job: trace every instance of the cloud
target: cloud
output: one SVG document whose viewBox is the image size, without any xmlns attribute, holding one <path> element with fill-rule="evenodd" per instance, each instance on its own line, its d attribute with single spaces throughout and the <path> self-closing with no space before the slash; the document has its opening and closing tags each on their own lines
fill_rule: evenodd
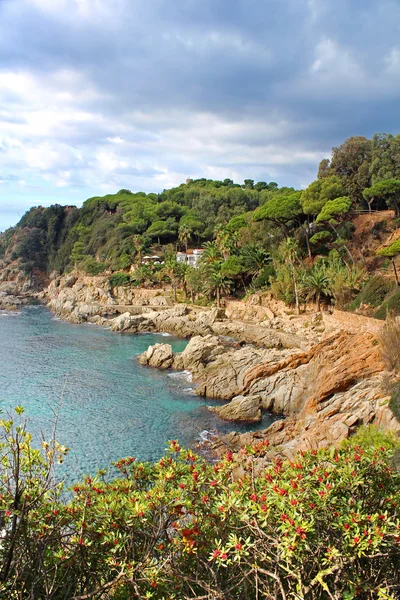
<svg viewBox="0 0 400 600">
<path fill-rule="evenodd" d="M 158 191 L 192 177 L 275 180 L 282 184 L 305 186 L 315 177 L 319 159 L 329 154 L 330 148 L 351 135 L 372 135 L 376 130 L 397 133 L 400 57 L 398 30 L 400 6 L 396 0 L 285 0 L 175 0 L 112 0 L 0 0 L 0 205 L 15 206 L 15 215 L 29 203 L 79 202 L 92 195 L 124 188 Z M 0 229 L 12 223 L 12 217 L 1 214 Z"/>
</svg>

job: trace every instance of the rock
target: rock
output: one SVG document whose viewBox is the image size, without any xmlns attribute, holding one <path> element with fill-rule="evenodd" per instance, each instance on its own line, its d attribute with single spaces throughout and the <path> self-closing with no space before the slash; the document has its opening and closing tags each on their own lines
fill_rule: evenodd
<svg viewBox="0 0 400 600">
<path fill-rule="evenodd" d="M 262 419 L 261 406 L 261 400 L 260 396 L 236 396 L 226 405 L 219 407 L 212 406 L 208 407 L 209 410 L 218 414 L 223 419 L 228 421 L 249 422 L 258 422 Z"/>
<path fill-rule="evenodd" d="M 143 354 L 138 357 L 138 360 L 140 364 L 158 368 L 161 369 L 167 369 L 171 367 L 173 362 L 173 353 L 171 345 L 167 344 L 156 344 L 149 347 Z"/>
<path fill-rule="evenodd" d="M 197 376 L 202 373 L 206 365 L 210 362 L 215 360 L 218 355 L 225 352 L 225 348 L 220 343 L 219 339 L 210 335 L 204 337 L 198 336 L 193 337 L 181 355 L 181 359 L 183 364 L 184 369 L 190 370 L 193 375 Z"/>
<path fill-rule="evenodd" d="M 128 331 L 134 332 L 142 329 L 143 326 L 150 328 L 151 319 L 150 321 L 147 315 L 131 315 L 128 311 L 119 316 L 114 318 L 109 321 L 110 327 L 112 330 L 117 332 Z"/>
</svg>

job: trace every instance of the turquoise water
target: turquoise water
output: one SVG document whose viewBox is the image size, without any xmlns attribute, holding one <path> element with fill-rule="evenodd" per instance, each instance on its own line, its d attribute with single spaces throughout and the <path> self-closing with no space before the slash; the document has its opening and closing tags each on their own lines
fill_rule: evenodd
<svg viewBox="0 0 400 600">
<path fill-rule="evenodd" d="M 17 405 L 24 405 L 31 429 L 38 437 L 39 431 L 48 436 L 54 427 L 54 410 L 59 411 L 56 439 L 72 449 L 66 464 L 68 478 L 77 478 L 83 473 L 92 473 L 123 456 L 132 455 L 144 460 L 155 460 L 162 455 L 167 440 L 178 438 L 183 445 L 195 447 L 203 430 L 216 430 L 220 431 L 245 430 L 250 428 L 224 422 L 206 409 L 206 405 L 218 403 L 192 395 L 192 386 L 185 374 L 155 370 L 139 366 L 135 357 L 150 345 L 158 342 L 171 343 L 175 351 L 182 351 L 188 342 L 159 334 L 122 335 L 91 325 L 75 325 L 58 320 L 42 306 L 30 306 L 17 313 L 0 311 L 0 408 L 4 411 Z M 266 415 L 260 427 L 267 427 L 272 419 Z"/>
</svg>

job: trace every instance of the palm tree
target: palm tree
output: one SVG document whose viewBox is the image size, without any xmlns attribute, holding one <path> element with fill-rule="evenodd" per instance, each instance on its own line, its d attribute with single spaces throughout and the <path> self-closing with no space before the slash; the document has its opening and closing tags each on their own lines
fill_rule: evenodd
<svg viewBox="0 0 400 600">
<path fill-rule="evenodd" d="M 187 253 L 188 249 L 188 243 L 189 241 L 192 237 L 192 232 L 190 228 L 187 224 L 183 224 L 179 226 L 178 236 L 178 240 L 184 244 L 185 246 L 185 250 Z"/>
<path fill-rule="evenodd" d="M 215 241 L 220 252 L 225 260 L 234 252 L 237 246 L 237 240 L 238 238 L 237 233 L 232 233 L 225 228 L 219 224 L 214 231 Z"/>
<path fill-rule="evenodd" d="M 263 270 L 267 263 L 271 262 L 271 257 L 268 251 L 261 247 L 254 244 L 246 246 L 241 250 L 240 255 L 242 257 L 244 266 L 246 267 L 248 274 L 254 278 L 258 276 Z"/>
<path fill-rule="evenodd" d="M 215 241 L 208 241 L 203 245 L 204 251 L 201 258 L 201 262 L 205 265 L 211 264 L 215 262 L 222 262 L 222 256 L 220 251 Z"/>
<path fill-rule="evenodd" d="M 174 297 L 174 302 L 177 302 L 177 288 L 180 278 L 180 266 L 176 259 L 169 258 L 165 263 L 163 268 L 160 272 L 163 276 L 167 276 L 170 280 L 172 285 Z"/>
<path fill-rule="evenodd" d="M 287 238 L 282 244 L 282 250 L 284 258 L 287 260 L 290 266 L 292 277 L 294 289 L 296 308 L 297 314 L 300 314 L 300 308 L 299 293 L 297 279 L 296 267 L 295 263 L 299 257 L 299 251 L 298 244 L 296 240 L 292 238 Z"/>
<path fill-rule="evenodd" d="M 145 285 L 153 281 L 154 277 L 152 272 L 148 265 L 141 265 L 133 272 L 132 277 L 132 279 L 140 285 Z"/>
<path fill-rule="evenodd" d="M 133 245 L 136 251 L 136 252 L 138 259 L 138 266 L 142 265 L 142 254 L 144 250 L 145 250 L 147 246 L 146 239 L 144 236 L 140 235 L 134 235 L 132 239 Z"/>
<path fill-rule="evenodd" d="M 180 285 L 182 285 L 183 291 L 184 291 L 185 299 L 187 298 L 187 286 L 186 275 L 189 268 L 188 264 L 183 262 L 181 263 L 177 263 L 176 268 L 176 277 Z"/>
<path fill-rule="evenodd" d="M 221 263 L 214 263 L 204 270 L 205 275 L 204 288 L 207 294 L 211 297 L 216 296 L 217 307 L 221 307 L 220 306 L 221 295 L 230 291 L 232 281 L 228 276 L 224 275 L 221 269 Z"/>
<path fill-rule="evenodd" d="M 302 286 L 308 300 L 315 300 L 317 305 L 317 311 L 320 312 L 321 308 L 321 296 L 331 296 L 331 291 L 330 286 L 331 282 L 324 268 L 316 267 L 304 275 Z"/>
</svg>

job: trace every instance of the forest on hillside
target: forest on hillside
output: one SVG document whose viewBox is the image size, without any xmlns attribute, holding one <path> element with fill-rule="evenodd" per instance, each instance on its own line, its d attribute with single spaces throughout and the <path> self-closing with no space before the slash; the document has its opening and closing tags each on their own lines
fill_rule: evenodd
<svg viewBox="0 0 400 600">
<path fill-rule="evenodd" d="M 241 185 L 227 178 L 223 181 L 196 179 L 158 194 L 121 190 L 115 194 L 87 199 L 81 209 L 71 206 L 34 207 L 25 214 L 17 225 L 0 236 L 0 257 L 6 267 L 16 261 L 26 273 L 61 274 L 75 268 L 92 275 L 107 273 L 113 285 L 138 285 L 151 286 L 171 283 L 176 296 L 178 287 L 193 299 L 204 297 L 205 301 L 230 293 L 239 295 L 269 287 L 276 296 L 299 309 L 301 302 L 314 301 L 319 305 L 323 299 L 345 307 L 352 302 L 377 268 L 391 266 L 394 276 L 382 278 L 382 272 L 377 273 L 372 288 L 379 288 L 378 299 L 372 298 L 375 309 L 397 292 L 398 280 L 395 259 L 400 250 L 400 242 L 395 239 L 387 246 L 379 247 L 379 242 L 397 230 L 400 211 L 400 135 L 375 134 L 371 140 L 364 137 L 351 137 L 341 145 L 332 149 L 331 157 L 320 161 L 317 178 L 304 191 L 280 186 L 275 182 L 245 180 Z M 387 218 L 376 221 L 371 232 L 374 247 L 364 247 L 361 253 L 354 250 L 354 217 L 358 214 L 389 210 Z M 199 270 L 176 262 L 176 250 L 204 248 Z M 160 256 L 161 265 L 143 264 L 143 256 L 148 252 Z M 368 263 L 367 254 L 382 256 Z M 398 299 L 390 306 L 396 308 Z"/>
</svg>

